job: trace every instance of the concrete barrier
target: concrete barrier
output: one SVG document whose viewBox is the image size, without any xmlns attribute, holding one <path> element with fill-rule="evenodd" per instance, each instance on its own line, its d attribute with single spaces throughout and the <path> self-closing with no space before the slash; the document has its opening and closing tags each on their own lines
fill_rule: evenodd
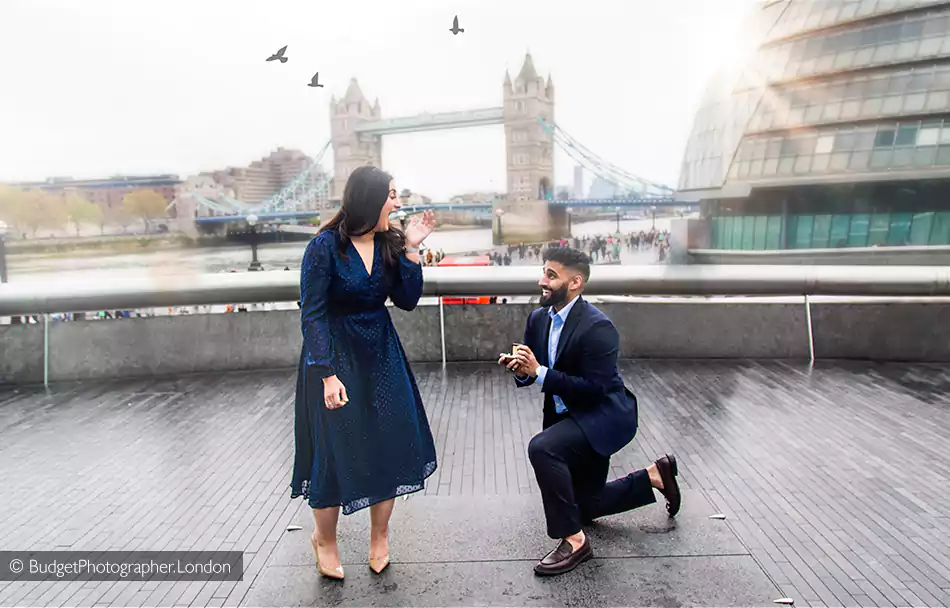
<svg viewBox="0 0 950 608">
<path fill-rule="evenodd" d="M 812 304 L 812 316 L 816 359 L 845 359 L 887 361 L 941 362 L 950 361 L 950 305 L 944 302 L 925 303 L 921 302 L 902 303 L 830 303 Z"/>
<path fill-rule="evenodd" d="M 298 310 L 197 315 L 92 321 L 50 322 L 48 372 L 49 382 L 167 376 L 191 373 L 262 369 L 292 369 L 297 365 L 301 346 Z M 615 323 L 621 335 L 622 358 L 753 358 L 809 360 L 810 355 L 808 319 L 803 301 L 791 298 L 775 301 L 734 298 L 645 298 L 638 301 L 608 302 L 597 304 Z M 913 300 L 811 304 L 811 315 L 816 359 L 856 359 L 880 361 L 950 361 L 950 301 L 928 301 Z M 525 321 L 534 304 L 444 306 L 446 361 L 493 361 L 515 341 L 522 341 Z M 44 381 L 44 323 L 0 326 L 0 384 L 32 384 Z M 442 339 L 439 306 L 421 306 L 411 312 L 389 308 L 409 360 L 416 362 L 442 362 Z"/>
<path fill-rule="evenodd" d="M 20 324 L 18 325 L 0 325 L 0 384 L 29 384 L 42 383 L 44 379 L 44 324 Z"/>
</svg>

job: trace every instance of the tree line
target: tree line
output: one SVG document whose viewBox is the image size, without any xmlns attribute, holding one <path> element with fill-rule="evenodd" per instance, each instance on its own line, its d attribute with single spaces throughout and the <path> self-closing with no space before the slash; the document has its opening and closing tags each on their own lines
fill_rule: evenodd
<svg viewBox="0 0 950 608">
<path fill-rule="evenodd" d="M 97 205 L 78 193 L 68 193 L 64 196 L 57 193 L 48 193 L 41 190 L 26 190 L 0 185 L 0 219 L 6 222 L 12 231 L 18 232 L 21 237 L 35 237 L 39 230 L 59 230 L 71 226 L 79 237 L 82 225 L 99 226 L 100 234 L 104 234 L 106 226 L 120 224 L 125 229 L 134 222 L 140 220 L 145 224 L 146 232 L 150 231 L 152 220 L 165 217 L 167 203 L 164 197 L 154 190 L 135 190 L 124 195 L 121 205 L 114 208 Z"/>
</svg>

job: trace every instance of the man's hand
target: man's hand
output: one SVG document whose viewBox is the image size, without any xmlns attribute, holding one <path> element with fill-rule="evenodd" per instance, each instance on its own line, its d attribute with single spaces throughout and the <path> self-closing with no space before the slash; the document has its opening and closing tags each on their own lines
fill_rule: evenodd
<svg viewBox="0 0 950 608">
<path fill-rule="evenodd" d="M 502 353 L 498 360 L 498 364 L 506 366 L 507 370 L 515 373 L 518 375 L 524 376 L 525 374 L 519 369 L 520 365 L 518 360 L 509 356 L 505 353 Z"/>
<path fill-rule="evenodd" d="M 539 364 L 532 350 L 525 345 L 517 344 L 516 360 L 518 364 L 518 369 L 519 373 L 532 377 L 536 377 L 536 371 L 539 366 Z"/>
</svg>

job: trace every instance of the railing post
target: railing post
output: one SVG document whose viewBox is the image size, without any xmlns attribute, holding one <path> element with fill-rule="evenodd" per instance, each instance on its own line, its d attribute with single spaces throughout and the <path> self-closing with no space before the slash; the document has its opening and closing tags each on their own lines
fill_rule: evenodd
<svg viewBox="0 0 950 608">
<path fill-rule="evenodd" d="M 809 296 L 806 293 L 804 297 L 807 326 L 809 346 L 810 356 L 810 364 L 814 365 L 815 359 L 814 337 L 812 320 L 810 302 Z"/>
<path fill-rule="evenodd" d="M 49 351 L 50 353 L 49 344 L 49 313 L 44 313 L 43 317 L 44 321 L 44 359 L 43 357 L 44 365 L 44 387 L 48 388 L 49 384 Z"/>
<path fill-rule="evenodd" d="M 440 294 L 439 299 L 439 306 L 440 326 L 441 344 L 442 362 L 443 370 L 446 366 L 446 351 L 445 340 L 444 317 L 443 302 L 443 298 Z"/>
</svg>

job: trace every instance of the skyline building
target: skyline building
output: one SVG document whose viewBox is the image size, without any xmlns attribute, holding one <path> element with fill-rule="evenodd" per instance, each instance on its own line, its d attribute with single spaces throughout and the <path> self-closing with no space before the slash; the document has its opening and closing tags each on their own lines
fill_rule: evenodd
<svg viewBox="0 0 950 608">
<path fill-rule="evenodd" d="M 703 216 L 709 220 L 711 248 L 755 250 L 950 244 L 950 51 L 950 3 L 919 0 L 831 0 L 822 2 L 792 1 L 763 3 L 751 12 L 740 38 L 751 41 L 754 52 L 738 66 L 723 66 L 710 83 L 696 115 L 682 163 L 679 187 L 681 198 L 701 201 Z"/>
</svg>

